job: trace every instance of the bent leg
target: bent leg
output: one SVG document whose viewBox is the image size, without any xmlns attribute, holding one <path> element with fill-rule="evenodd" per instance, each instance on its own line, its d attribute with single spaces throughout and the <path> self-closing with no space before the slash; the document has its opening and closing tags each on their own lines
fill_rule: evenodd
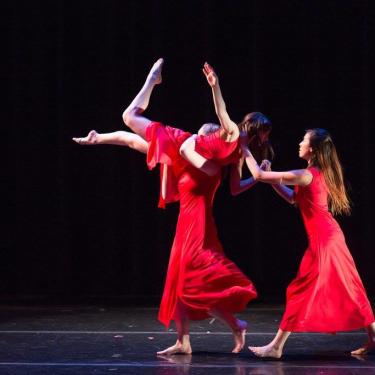
<svg viewBox="0 0 375 375">
<path fill-rule="evenodd" d="M 150 98 L 155 85 L 160 84 L 162 81 L 161 70 L 162 72 L 163 59 L 158 59 L 154 64 L 149 73 L 143 86 L 140 91 L 123 113 L 123 120 L 126 125 L 131 128 L 133 132 L 134 132 L 143 138 L 145 138 L 146 129 L 151 121 L 141 115 L 147 108 L 149 104 Z"/>
</svg>

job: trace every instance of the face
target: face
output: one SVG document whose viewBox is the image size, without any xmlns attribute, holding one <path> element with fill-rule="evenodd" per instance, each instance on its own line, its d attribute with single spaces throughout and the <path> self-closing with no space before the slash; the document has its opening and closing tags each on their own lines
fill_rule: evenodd
<svg viewBox="0 0 375 375">
<path fill-rule="evenodd" d="M 306 133 L 303 139 L 299 144 L 299 157 L 305 160 L 310 160 L 311 157 L 313 152 L 312 148 L 310 145 L 310 138 L 311 134 L 309 132 L 307 133 Z"/>
<path fill-rule="evenodd" d="M 259 136 L 259 139 L 261 143 L 262 144 L 268 141 L 269 137 L 271 131 L 270 130 L 265 132 L 260 132 L 258 136 Z"/>
</svg>

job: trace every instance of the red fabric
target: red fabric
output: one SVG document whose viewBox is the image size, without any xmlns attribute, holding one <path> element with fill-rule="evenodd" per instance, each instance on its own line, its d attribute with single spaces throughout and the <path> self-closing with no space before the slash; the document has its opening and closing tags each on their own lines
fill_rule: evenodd
<svg viewBox="0 0 375 375">
<path fill-rule="evenodd" d="M 220 136 L 220 129 L 215 132 L 204 136 L 197 136 L 196 142 L 195 151 L 207 159 L 212 160 L 224 166 L 234 162 L 238 161 L 240 155 L 240 151 L 239 138 L 235 141 L 231 142 L 227 142 L 223 140 Z"/>
<path fill-rule="evenodd" d="M 160 184 L 162 181 L 164 172 L 163 168 L 163 164 L 167 165 L 168 170 L 168 174 L 165 199 L 163 198 L 160 191 L 158 207 L 164 208 L 167 203 L 175 202 L 179 200 L 179 193 L 177 185 L 178 179 L 179 176 L 188 163 L 180 156 L 179 151 L 180 147 L 185 140 L 191 136 L 191 133 L 185 132 L 179 129 L 167 126 L 157 122 L 153 122 L 146 128 L 146 140 L 148 143 L 147 164 L 149 169 L 153 169 L 160 162 Z"/>
<path fill-rule="evenodd" d="M 330 332 L 353 330 L 365 327 L 374 322 L 374 316 L 364 288 L 352 257 L 346 245 L 344 236 L 338 224 L 328 210 L 327 201 L 328 193 L 323 174 L 315 168 L 310 168 L 313 178 L 312 182 L 306 187 L 296 187 L 296 200 L 299 205 L 303 218 L 309 241 L 309 245 L 303 257 L 297 276 L 288 287 L 286 309 L 280 327 L 283 331 Z"/>
<path fill-rule="evenodd" d="M 147 160 L 154 162 L 171 161 L 170 167 L 173 171 L 177 181 L 177 189 L 180 202 L 180 209 L 175 236 L 171 251 L 166 280 L 158 318 L 167 328 L 174 317 L 177 301 L 181 302 L 186 308 L 190 319 L 199 320 L 209 317 L 208 311 L 213 307 L 220 307 L 232 313 L 242 311 L 251 299 L 256 298 L 256 290 L 250 280 L 240 271 L 238 267 L 225 256 L 217 235 L 216 227 L 212 213 L 212 206 L 215 193 L 221 181 L 221 175 L 208 176 L 184 161 L 178 152 L 181 141 L 185 136 L 176 129 L 170 128 L 155 123 L 150 125 L 147 134 L 148 140 L 153 147 L 149 148 Z"/>
</svg>

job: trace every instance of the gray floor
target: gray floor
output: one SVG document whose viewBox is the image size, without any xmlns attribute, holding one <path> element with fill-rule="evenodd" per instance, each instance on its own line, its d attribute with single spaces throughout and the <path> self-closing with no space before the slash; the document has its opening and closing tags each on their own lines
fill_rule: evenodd
<svg viewBox="0 0 375 375">
<path fill-rule="evenodd" d="M 375 356 L 368 356 L 364 358 L 352 358 L 348 352 L 365 341 L 367 336 L 362 332 L 348 332 L 335 335 L 319 334 L 293 334 L 288 341 L 282 361 L 266 361 L 253 357 L 246 349 L 238 355 L 231 354 L 232 337 L 225 327 L 216 321 L 193 322 L 191 326 L 192 356 L 173 356 L 169 358 L 157 358 L 155 352 L 175 342 L 174 328 L 167 330 L 157 321 L 157 308 L 100 307 L 96 306 L 62 306 L 58 307 L 2 306 L 0 310 L 0 374 L 25 374 L 29 375 L 38 374 L 159 374 L 163 375 L 186 374 L 234 374 L 239 375 L 262 374 L 345 374 L 375 374 Z M 282 307 L 255 305 L 239 316 L 249 322 L 248 345 L 261 345 L 266 343 L 273 337 L 282 313 Z"/>
</svg>

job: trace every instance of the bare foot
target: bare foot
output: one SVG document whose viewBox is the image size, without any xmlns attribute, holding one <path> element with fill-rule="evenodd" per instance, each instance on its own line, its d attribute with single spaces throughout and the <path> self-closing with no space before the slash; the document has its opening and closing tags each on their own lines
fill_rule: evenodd
<svg viewBox="0 0 375 375">
<path fill-rule="evenodd" d="M 190 344 L 183 344 L 179 341 L 177 341 L 176 344 L 162 351 L 157 352 L 157 355 L 162 355 L 162 356 L 166 355 L 183 354 L 191 354 L 192 352 L 192 350 Z"/>
<path fill-rule="evenodd" d="M 274 358 L 278 359 L 282 357 L 282 352 L 280 349 L 276 349 L 273 345 L 269 344 L 268 345 L 261 347 L 253 347 L 249 346 L 248 349 L 254 354 L 259 357 L 264 358 Z"/>
<path fill-rule="evenodd" d="M 243 348 L 245 344 L 246 331 L 247 327 L 247 322 L 238 319 L 237 322 L 238 329 L 233 331 L 235 345 L 232 351 L 232 353 L 239 353 Z"/>
<path fill-rule="evenodd" d="M 87 136 L 86 137 L 76 138 L 72 138 L 75 142 L 81 145 L 92 145 L 97 144 L 98 140 L 98 134 L 95 130 L 91 130 Z"/>
<path fill-rule="evenodd" d="M 147 80 L 151 81 L 155 84 L 160 84 L 162 81 L 162 76 L 161 74 L 164 61 L 164 59 L 163 58 L 159 58 L 154 64 L 151 69 L 147 77 Z"/>
<path fill-rule="evenodd" d="M 368 341 L 368 342 L 361 347 L 353 351 L 351 351 L 351 355 L 357 356 L 361 356 L 369 354 L 375 354 L 375 342 Z"/>
</svg>

